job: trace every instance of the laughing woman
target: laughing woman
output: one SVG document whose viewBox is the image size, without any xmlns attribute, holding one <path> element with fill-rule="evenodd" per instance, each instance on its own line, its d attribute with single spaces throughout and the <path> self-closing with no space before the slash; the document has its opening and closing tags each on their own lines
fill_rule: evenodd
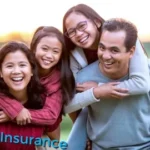
<svg viewBox="0 0 150 150">
<path fill-rule="evenodd" d="M 0 98 L 2 97 L 10 100 L 10 104 L 15 98 L 20 104 L 24 105 L 24 107 L 32 109 L 41 109 L 43 105 L 43 101 L 41 97 L 41 93 L 42 95 L 44 91 L 44 89 L 40 83 L 37 73 L 37 68 L 35 62 L 35 60 L 33 56 L 25 44 L 18 42 L 9 42 L 1 48 L 0 53 Z M 29 124 L 25 126 L 21 126 L 11 121 L 7 121 L 9 122 L 4 122 L 0 124 L 0 132 L 3 137 L 0 142 L 0 146 L 2 150 L 35 150 L 34 139 L 36 138 L 40 138 L 42 135 L 45 127 Z M 28 140 L 32 137 L 32 142 Z"/>
</svg>

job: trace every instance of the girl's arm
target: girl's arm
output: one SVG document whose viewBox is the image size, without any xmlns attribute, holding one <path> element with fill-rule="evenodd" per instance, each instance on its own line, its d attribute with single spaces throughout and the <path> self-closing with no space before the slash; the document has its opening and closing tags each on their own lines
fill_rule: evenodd
<svg viewBox="0 0 150 150">
<path fill-rule="evenodd" d="M 31 121 L 32 123 L 44 125 L 50 125 L 54 124 L 57 120 L 62 110 L 63 105 L 62 102 L 62 94 L 61 90 L 58 90 L 58 91 L 49 96 L 46 97 L 46 100 L 44 105 L 42 109 L 36 110 L 29 110 L 30 113 L 32 118 Z"/>
<path fill-rule="evenodd" d="M 9 97 L 4 96 L 4 98 L 1 94 L 0 101 L 0 109 L 2 109 L 11 119 L 11 120 L 15 119 L 24 107 L 21 103 L 14 99 L 10 99 Z"/>
<path fill-rule="evenodd" d="M 85 107 L 93 103 L 101 101 L 98 99 L 96 99 L 93 93 L 93 88 L 90 89 L 85 91 L 84 92 L 75 94 L 74 98 L 73 98 L 69 104 L 64 107 L 65 113 L 70 113 L 83 108 L 84 107 Z"/>
<path fill-rule="evenodd" d="M 46 97 L 46 100 L 44 105 L 42 109 L 36 110 L 29 110 L 29 111 L 31 115 L 31 122 L 36 124 L 45 125 L 50 125 L 54 124 L 57 120 L 61 112 L 62 108 L 62 95 L 61 90 L 58 90 L 58 91 L 51 95 Z M 5 96 L 2 98 L 1 96 L 0 101 L 0 108 L 12 119 L 16 119 L 17 121 L 17 117 L 22 109 L 24 108 L 22 104 L 16 100 L 13 100 Z M 21 120 L 18 121 L 21 122 Z"/>
<path fill-rule="evenodd" d="M 137 39 L 135 52 L 130 62 L 129 73 L 129 80 L 128 80 L 121 82 L 120 83 L 120 84 L 116 86 L 120 88 L 124 88 L 128 89 L 130 95 L 143 94 L 149 92 L 150 88 L 150 78 L 148 64 L 148 59 L 145 54 L 142 46 L 139 40 Z"/>
</svg>

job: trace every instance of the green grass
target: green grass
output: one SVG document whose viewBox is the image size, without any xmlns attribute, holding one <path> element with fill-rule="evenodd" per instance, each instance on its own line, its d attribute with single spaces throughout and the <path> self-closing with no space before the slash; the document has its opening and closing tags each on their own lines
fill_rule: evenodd
<svg viewBox="0 0 150 150">
<path fill-rule="evenodd" d="M 68 115 L 67 115 L 63 117 L 63 120 L 61 124 L 61 140 L 66 141 L 67 138 L 72 127 L 72 122 L 70 118 L 69 119 Z"/>
</svg>

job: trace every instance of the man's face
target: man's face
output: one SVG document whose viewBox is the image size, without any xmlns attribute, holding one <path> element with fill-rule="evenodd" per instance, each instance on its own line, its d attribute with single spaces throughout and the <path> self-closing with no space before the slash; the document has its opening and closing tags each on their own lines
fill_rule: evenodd
<svg viewBox="0 0 150 150">
<path fill-rule="evenodd" d="M 125 31 L 115 31 L 111 32 L 104 30 L 102 33 L 99 44 L 98 49 L 98 56 L 100 63 L 100 68 L 103 73 L 110 78 L 114 79 L 118 79 L 124 76 L 128 73 L 129 63 L 129 61 L 132 56 L 134 51 L 134 46 L 128 53 L 124 43 L 126 36 L 126 35 Z"/>
</svg>

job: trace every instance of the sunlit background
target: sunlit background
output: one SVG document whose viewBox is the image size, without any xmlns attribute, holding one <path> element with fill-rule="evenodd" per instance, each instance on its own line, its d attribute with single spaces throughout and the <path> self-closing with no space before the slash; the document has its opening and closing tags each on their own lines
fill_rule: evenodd
<svg viewBox="0 0 150 150">
<path fill-rule="evenodd" d="M 42 0 L 0 0 L 0 16 L 1 20 L 0 25 L 0 41 L 6 41 L 14 38 L 21 38 L 25 40 L 31 40 L 32 34 L 38 26 L 43 25 L 51 25 L 56 27 L 62 30 L 62 20 L 63 16 L 68 9 L 74 5 L 80 3 L 84 3 L 90 6 L 96 10 L 104 19 L 107 19 L 115 17 L 121 17 L 129 20 L 133 22 L 137 27 L 139 31 L 139 36 L 141 40 L 145 42 L 150 41 L 150 12 L 149 14 L 150 8 L 148 2 L 150 0 L 79 0 Z"/>
</svg>

